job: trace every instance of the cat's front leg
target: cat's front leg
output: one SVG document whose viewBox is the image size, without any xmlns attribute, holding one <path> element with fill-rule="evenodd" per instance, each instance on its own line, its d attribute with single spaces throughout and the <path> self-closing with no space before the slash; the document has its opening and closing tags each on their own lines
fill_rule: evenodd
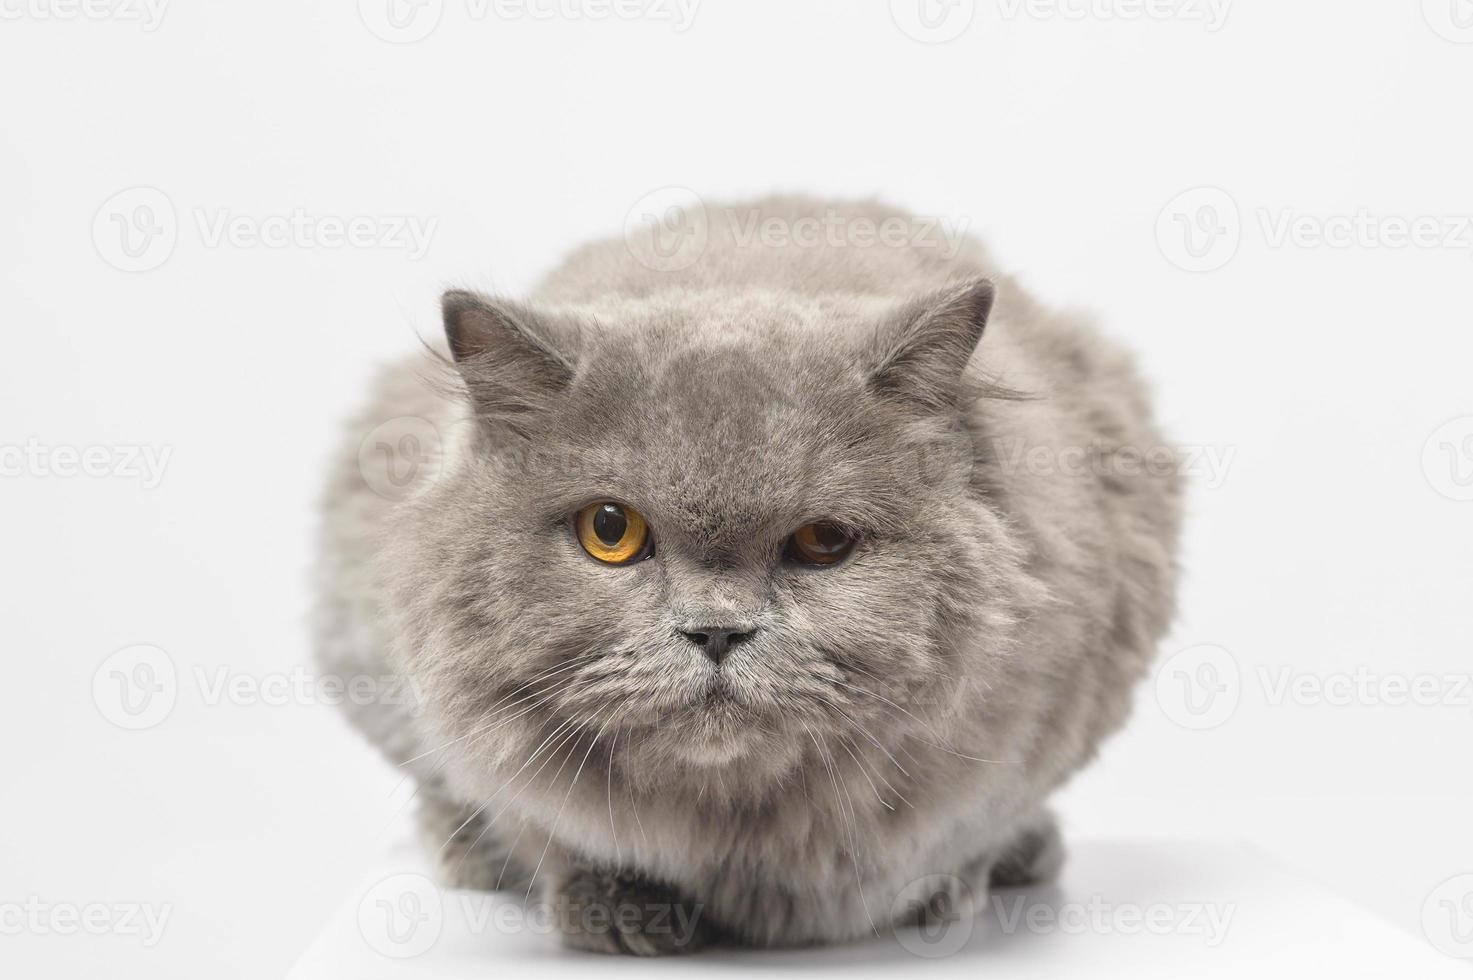
<svg viewBox="0 0 1473 980">
<path fill-rule="evenodd" d="M 993 891 L 999 889 L 1026 888 L 1050 884 L 1057 878 L 1065 857 L 1065 850 L 1056 819 L 1044 810 L 1023 824 L 1002 848 L 985 854 L 967 864 L 955 875 L 945 875 L 933 880 L 922 880 L 919 892 L 903 903 L 894 923 L 898 926 L 919 926 L 930 929 L 945 928 L 948 923 L 977 914 Z"/>
<path fill-rule="evenodd" d="M 1043 812 L 1021 829 L 1010 843 L 993 861 L 988 871 L 988 884 L 990 888 L 1007 888 L 1024 887 L 1052 883 L 1057 876 L 1064 862 L 1065 850 L 1056 819 L 1049 812 Z"/>
<path fill-rule="evenodd" d="M 582 865 L 575 861 L 555 875 L 544 892 L 563 941 L 570 946 L 601 953 L 647 956 L 675 955 L 693 952 L 710 944 L 719 935 L 714 923 L 706 916 L 704 905 L 680 894 L 676 889 L 634 873 Z"/>
</svg>

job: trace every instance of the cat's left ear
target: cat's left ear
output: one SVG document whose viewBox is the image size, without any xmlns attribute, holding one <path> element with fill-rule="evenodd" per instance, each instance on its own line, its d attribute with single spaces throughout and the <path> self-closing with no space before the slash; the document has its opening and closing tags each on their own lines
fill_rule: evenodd
<svg viewBox="0 0 1473 980">
<path fill-rule="evenodd" d="M 442 305 L 447 340 L 452 355 L 483 421 L 494 426 L 498 423 L 520 434 L 522 418 L 549 410 L 571 382 L 576 371 L 578 327 L 519 303 L 454 289 L 443 296 Z"/>
<path fill-rule="evenodd" d="M 883 325 L 871 350 L 868 381 L 871 390 L 918 406 L 929 411 L 950 411 L 959 407 L 966 387 L 964 380 L 965 369 L 983 334 L 996 292 L 990 280 L 980 278 L 935 292 L 907 306 Z"/>
</svg>

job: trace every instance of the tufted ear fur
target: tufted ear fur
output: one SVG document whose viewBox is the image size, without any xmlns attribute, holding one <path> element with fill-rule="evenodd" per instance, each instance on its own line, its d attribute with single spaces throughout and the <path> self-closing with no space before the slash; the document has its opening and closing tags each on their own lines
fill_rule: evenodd
<svg viewBox="0 0 1473 980">
<path fill-rule="evenodd" d="M 449 348 L 480 417 L 490 425 L 500 424 L 522 436 L 521 422 L 528 416 L 545 410 L 572 380 L 576 365 L 577 329 L 538 314 L 524 305 L 455 289 L 446 293 L 441 302 Z"/>
<path fill-rule="evenodd" d="M 987 279 L 977 279 L 955 287 L 940 290 L 909 304 L 882 326 L 871 349 L 868 382 L 872 390 L 930 411 L 943 412 L 959 408 L 966 388 L 963 374 L 984 330 L 994 299 L 994 287 Z"/>
</svg>

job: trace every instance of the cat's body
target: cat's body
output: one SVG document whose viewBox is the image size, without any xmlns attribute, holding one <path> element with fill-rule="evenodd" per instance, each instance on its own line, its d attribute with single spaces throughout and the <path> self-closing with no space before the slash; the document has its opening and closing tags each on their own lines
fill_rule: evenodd
<svg viewBox="0 0 1473 980">
<path fill-rule="evenodd" d="M 969 242 L 956 254 L 920 245 L 746 242 L 752 219 L 907 220 L 877 205 L 778 200 L 707 211 L 709 238 L 697 262 L 671 271 L 643 240 L 596 243 L 577 252 L 520 307 L 451 294 L 446 323 L 465 383 L 429 358 L 390 372 L 352 436 L 330 489 L 324 535 L 321 665 L 336 674 L 410 677 L 423 702 L 353 708 L 359 726 L 420 781 L 426 829 L 458 884 L 526 886 L 528 878 L 576 909 L 667 895 L 698 909 L 703 922 L 740 941 L 776 945 L 849 939 L 887 928 L 939 894 L 1047 875 L 1060 857 L 1044 801 L 1121 722 L 1172 608 L 1178 485 L 1127 359 L 1075 320 L 1038 306 Z M 630 567 L 603 566 L 582 553 L 562 516 L 604 497 L 637 506 L 653 528 L 655 556 Z M 393 455 L 359 451 L 368 431 L 402 416 L 427 420 L 442 445 L 430 475 L 404 494 L 383 492 Z M 831 519 L 856 528 L 858 543 L 847 562 L 820 570 L 790 566 L 781 543 L 800 523 Z M 569 939 L 596 948 L 656 953 L 683 944 L 628 927 L 602 933 L 568 924 Z M 712 618 L 739 624 L 752 639 L 716 665 L 682 637 Z"/>
</svg>

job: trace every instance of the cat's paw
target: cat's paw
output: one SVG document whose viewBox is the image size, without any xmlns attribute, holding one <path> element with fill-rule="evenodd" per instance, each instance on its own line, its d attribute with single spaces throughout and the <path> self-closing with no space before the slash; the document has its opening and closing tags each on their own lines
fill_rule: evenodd
<svg viewBox="0 0 1473 980">
<path fill-rule="evenodd" d="M 989 874 L 989 886 L 993 888 L 1006 888 L 1023 887 L 1050 883 L 1055 879 L 1063 864 L 1064 850 L 1062 839 L 1053 815 L 1046 814 L 1039 822 L 1025 829 L 992 865 Z"/>
<path fill-rule="evenodd" d="M 563 942 L 573 947 L 601 953 L 646 956 L 678 955 L 693 952 L 711 943 L 717 934 L 713 925 L 705 919 L 703 906 L 683 899 L 675 890 L 640 877 L 589 869 L 574 869 L 556 887 L 552 899 Z"/>
</svg>

